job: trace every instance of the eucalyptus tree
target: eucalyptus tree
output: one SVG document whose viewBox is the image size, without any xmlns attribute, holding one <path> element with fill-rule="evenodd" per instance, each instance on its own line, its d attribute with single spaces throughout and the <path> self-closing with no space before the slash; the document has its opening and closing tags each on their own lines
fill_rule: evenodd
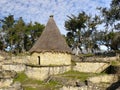
<svg viewBox="0 0 120 90">
<path fill-rule="evenodd" d="M 38 39 L 42 33 L 43 29 L 44 31 L 45 26 L 44 25 L 37 22 L 31 23 L 33 22 L 31 22 L 27 24 L 26 33 L 26 37 L 25 41 L 27 42 L 25 46 L 27 51 L 28 50 L 33 46 L 33 44 L 37 41 L 35 40 L 39 40 Z M 28 38 L 28 39 L 27 40 L 27 38 Z"/>
<path fill-rule="evenodd" d="M 112 0 L 111 5 L 110 3 L 110 8 L 105 8 L 107 7 L 103 8 L 99 8 L 99 9 L 101 12 L 104 19 L 103 19 L 106 24 L 106 26 L 112 25 L 111 26 L 113 25 L 113 27 L 119 25 L 119 21 L 117 24 L 116 22 L 120 20 L 120 0 Z M 114 29 L 115 29 L 115 28 L 114 27 Z"/>
<path fill-rule="evenodd" d="M 111 48 L 114 50 L 120 50 L 120 32 L 116 32 L 118 33 L 115 33 L 115 35 L 113 39 L 111 44 Z"/>
<path fill-rule="evenodd" d="M 38 38 L 41 34 L 44 28 L 44 25 L 40 24 L 41 23 L 35 22 L 33 25 L 31 21 L 29 24 L 26 24 L 22 18 L 23 17 L 20 17 L 16 24 L 14 25 L 14 29 L 16 32 L 16 34 L 15 41 L 16 39 L 15 48 L 16 53 L 19 53 L 28 51 L 33 45 Z"/>
<path fill-rule="evenodd" d="M 112 0 L 111 5 L 110 3 L 110 8 L 99 8 L 101 11 L 103 17 L 103 21 L 105 24 L 105 25 L 107 32 L 105 36 L 106 44 L 109 46 L 111 46 L 111 44 L 112 44 L 114 43 L 113 42 L 117 41 L 116 38 L 117 40 L 116 35 L 117 33 L 114 32 L 120 32 L 120 0 Z M 113 48 L 114 45 L 113 44 L 112 46 L 113 49 L 117 49 L 115 47 Z M 118 34 L 117 36 L 119 36 Z"/>
<path fill-rule="evenodd" d="M 2 32 L 2 28 L 0 26 L 0 50 L 4 51 L 5 49 L 5 45 L 3 36 L 4 34 Z M 0 24 L 1 26 L 1 22 Z"/>
<path fill-rule="evenodd" d="M 30 23 L 26 24 L 24 20 L 23 20 L 21 16 L 18 20 L 15 20 L 13 15 L 8 15 L 10 16 L 6 17 L 5 18 L 0 20 L 2 28 L 0 35 L 1 34 L 3 35 L 0 38 L 0 39 L 4 39 L 0 41 L 0 44 L 1 48 L 4 48 L 4 51 L 6 49 L 12 53 L 16 54 L 25 52 L 29 50 L 32 46 L 34 43 L 38 38 L 41 34 L 44 28 L 44 25 L 41 24 L 37 22 L 33 23 Z"/>
<path fill-rule="evenodd" d="M 25 40 L 26 29 L 26 25 L 21 16 L 14 25 L 13 31 L 14 30 L 16 32 L 14 36 L 15 41 L 14 46 L 15 49 L 14 49 L 16 53 L 24 52 L 25 50 L 24 43 L 25 45 L 24 38 Z"/>
<path fill-rule="evenodd" d="M 69 45 L 73 47 L 77 46 L 78 47 L 80 48 L 80 45 L 82 45 L 82 38 L 84 30 L 86 27 L 86 22 L 88 18 L 88 15 L 84 12 L 81 13 L 80 12 L 78 16 L 72 15 L 73 16 L 68 16 L 69 19 L 66 21 L 65 20 L 65 25 L 67 32 L 68 30 L 67 37 L 68 37 L 67 40 Z"/>
<path fill-rule="evenodd" d="M 7 46 L 5 47 L 10 47 L 10 51 L 12 51 L 13 47 L 14 39 L 15 32 L 13 31 L 14 23 L 16 22 L 13 15 L 8 15 L 10 16 L 6 17 L 5 18 L 0 20 L 2 25 L 2 34 L 3 34 L 2 38 L 4 39 L 4 44 Z"/>
<path fill-rule="evenodd" d="M 0 50 L 3 51 L 5 50 L 5 47 L 4 40 L 1 34 L 0 35 Z"/>
<path fill-rule="evenodd" d="M 94 49 L 98 49 L 97 44 L 97 38 L 96 40 L 97 35 L 96 34 L 97 30 L 97 26 L 101 24 L 102 23 L 100 17 L 96 15 L 94 16 L 89 16 L 87 23 L 87 27 L 85 32 L 83 36 L 84 36 L 84 40 L 86 44 L 88 51 L 90 50 L 93 51 Z"/>
<path fill-rule="evenodd" d="M 96 32 L 97 28 L 97 25 L 101 23 L 101 22 L 100 18 L 96 15 L 93 17 L 92 17 L 88 15 L 84 12 L 81 13 L 80 12 L 78 16 L 72 15 L 73 16 L 68 16 L 69 19 L 66 21 L 65 20 L 65 25 L 67 32 L 68 30 L 67 37 L 67 41 L 70 46 L 74 47 L 76 46 L 80 48 L 80 46 L 84 45 L 89 53 L 89 49 L 95 48 L 94 47 L 95 42 L 96 44 L 95 39 L 93 36 L 93 33 Z"/>
</svg>

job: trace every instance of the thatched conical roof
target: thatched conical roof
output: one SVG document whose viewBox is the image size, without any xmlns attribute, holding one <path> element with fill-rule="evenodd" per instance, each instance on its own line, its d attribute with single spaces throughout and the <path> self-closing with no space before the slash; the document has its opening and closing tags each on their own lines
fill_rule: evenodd
<svg viewBox="0 0 120 90">
<path fill-rule="evenodd" d="M 60 52 L 67 53 L 71 53 L 71 50 L 68 46 L 65 40 L 60 33 L 58 28 L 53 18 L 53 16 L 50 16 L 49 20 L 45 28 L 40 37 L 33 46 L 30 50 L 30 53 L 37 52 L 44 52 L 48 51 L 49 52 Z"/>
</svg>

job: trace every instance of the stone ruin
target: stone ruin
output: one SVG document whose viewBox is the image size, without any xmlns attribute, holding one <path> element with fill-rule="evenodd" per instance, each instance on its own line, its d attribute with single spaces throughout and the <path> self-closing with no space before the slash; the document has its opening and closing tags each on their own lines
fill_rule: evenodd
<svg viewBox="0 0 120 90">
<path fill-rule="evenodd" d="M 17 63 L 19 62 L 15 62 L 12 60 L 8 60 L 10 59 L 6 60 L 2 58 L 0 60 L 0 90 L 23 90 L 22 86 L 20 82 L 14 82 L 14 78 L 16 77 L 18 71 L 19 72 L 25 71 L 26 67 L 25 63 L 22 62 L 26 60 L 25 58 L 21 60 L 23 61 L 21 62 Z M 66 89 L 70 90 L 74 90 L 72 89 L 79 90 L 77 89 L 81 90 L 85 90 L 83 89 L 88 90 L 93 90 L 93 86 L 94 88 L 94 90 L 102 90 L 97 88 L 100 87 L 95 84 L 90 83 L 92 84 L 88 85 L 91 87 L 89 87 L 85 85 L 84 85 L 81 87 L 71 86 L 71 85 L 67 86 L 68 85 L 64 86 L 62 86 L 64 87 L 60 89 L 63 90 L 68 90 Z M 76 82 L 73 84 L 73 80 L 72 83 L 73 86 L 75 84 Z M 15 59 L 17 61 L 21 61 L 16 59 Z M 78 60 L 76 60 L 78 63 L 79 58 Z M 110 59 L 113 58 L 112 56 Z M 117 71 L 119 71 L 118 69 Z M 79 83 L 78 84 L 79 86 Z"/>
<path fill-rule="evenodd" d="M 3 69 L 3 64 L 4 66 L 5 62 L 9 62 L 3 58 L 0 58 L 0 90 L 23 90 L 22 85 L 21 87 L 21 83 L 18 82 L 14 82 L 14 78 L 16 77 L 17 73 L 13 70 L 7 70 Z"/>
</svg>

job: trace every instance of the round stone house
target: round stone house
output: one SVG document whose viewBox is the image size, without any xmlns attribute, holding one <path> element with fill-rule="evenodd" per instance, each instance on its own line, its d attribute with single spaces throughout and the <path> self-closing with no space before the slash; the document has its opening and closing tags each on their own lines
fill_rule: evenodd
<svg viewBox="0 0 120 90">
<path fill-rule="evenodd" d="M 47 66 L 52 65 L 50 66 L 54 65 L 52 66 L 57 65 L 71 65 L 71 50 L 68 46 L 65 40 L 60 33 L 60 32 L 53 18 L 53 16 L 50 16 L 50 17 L 46 26 L 40 37 L 33 46 L 30 50 L 29 52 L 31 53 L 30 64 L 43 66 Z"/>
</svg>

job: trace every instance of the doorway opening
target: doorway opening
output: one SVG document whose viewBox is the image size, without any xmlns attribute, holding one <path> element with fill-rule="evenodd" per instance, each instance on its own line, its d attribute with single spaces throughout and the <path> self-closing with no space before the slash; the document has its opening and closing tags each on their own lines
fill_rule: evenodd
<svg viewBox="0 0 120 90">
<path fill-rule="evenodd" d="M 38 56 L 38 64 L 40 65 L 41 64 L 40 61 L 40 56 Z"/>
</svg>

